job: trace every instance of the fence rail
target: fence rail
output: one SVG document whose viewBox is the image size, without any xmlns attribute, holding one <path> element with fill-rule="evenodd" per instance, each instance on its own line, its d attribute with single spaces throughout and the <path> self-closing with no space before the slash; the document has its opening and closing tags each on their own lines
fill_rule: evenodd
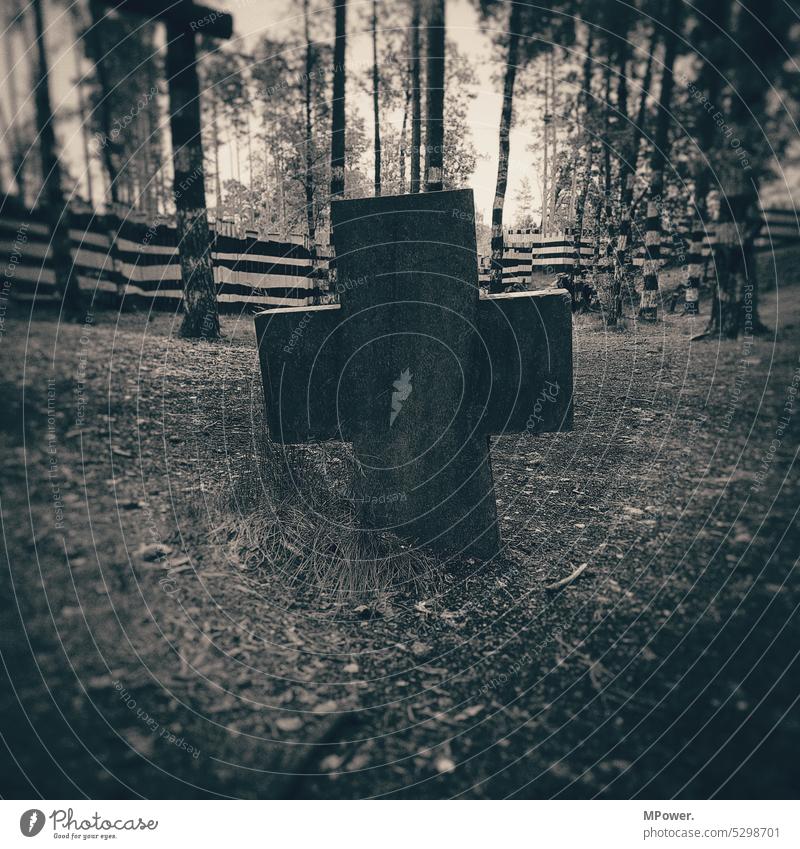
<svg viewBox="0 0 800 849">
<path fill-rule="evenodd" d="M 534 229 L 508 229 L 504 238 L 503 279 L 505 285 L 525 284 L 533 273 L 571 271 L 576 260 L 573 238 L 569 231 L 558 232 L 546 238 Z M 800 211 L 776 208 L 762 209 L 763 225 L 755 244 L 756 250 L 768 250 L 800 242 Z M 662 235 L 661 254 L 663 263 L 673 262 L 687 253 L 692 221 L 686 218 L 675 227 L 666 227 Z M 581 265 L 592 266 L 594 254 L 594 241 L 585 239 L 581 243 Z M 706 228 L 704 255 L 709 256 L 715 244 L 715 232 L 712 226 Z M 480 275 L 482 283 L 489 284 L 490 258 L 481 258 Z M 644 246 L 633 249 L 632 262 L 637 267 L 644 262 Z"/>
<path fill-rule="evenodd" d="M 141 220 L 88 213 L 72 213 L 69 221 L 73 263 L 81 289 L 99 302 L 117 306 L 148 304 L 155 307 L 175 305 L 183 298 L 176 228 L 165 223 L 148 224 Z M 254 232 L 241 237 L 234 235 L 224 226 L 211 228 L 213 269 L 220 308 L 239 309 L 248 307 L 287 306 L 308 304 L 317 292 L 320 264 L 314 262 L 302 238 L 260 237 Z M 39 211 L 5 209 L 0 214 L 0 255 L 8 262 L 12 257 L 13 274 L 7 274 L 10 295 L 17 300 L 46 304 L 57 300 L 48 229 Z"/>
<path fill-rule="evenodd" d="M 70 221 L 73 260 L 80 287 L 100 303 L 175 307 L 183 296 L 176 229 L 165 221 L 149 224 L 138 214 L 96 215 L 90 212 L 71 212 Z M 320 294 L 320 279 L 327 273 L 328 259 L 320 250 L 313 259 L 303 236 L 260 235 L 250 230 L 242 237 L 225 221 L 211 226 L 213 269 L 221 310 L 307 305 Z M 7 199 L 0 208 L 0 254 L 5 261 L 4 295 L 38 304 L 53 303 L 58 299 L 50 256 L 49 230 L 40 211 L 19 209 Z M 503 285 L 527 284 L 535 273 L 554 273 L 571 270 L 575 260 L 574 241 L 568 230 L 544 238 L 533 229 L 508 229 L 505 234 Z M 755 246 L 759 249 L 768 249 L 800 241 L 798 214 L 791 209 L 763 209 L 764 225 Z M 682 222 L 679 234 L 665 235 L 662 251 L 665 262 L 674 261 L 686 246 L 690 222 Z M 584 240 L 581 245 L 581 263 L 590 267 L 594 256 L 593 242 Z M 489 285 L 490 258 L 480 257 L 479 278 L 482 285 Z M 707 230 L 706 254 L 715 242 L 713 228 Z M 643 253 L 634 251 L 633 262 L 640 265 Z"/>
</svg>

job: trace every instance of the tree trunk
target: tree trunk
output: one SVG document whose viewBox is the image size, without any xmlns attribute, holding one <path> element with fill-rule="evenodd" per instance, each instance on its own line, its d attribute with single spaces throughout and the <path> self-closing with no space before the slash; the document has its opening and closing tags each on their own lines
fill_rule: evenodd
<svg viewBox="0 0 800 849">
<path fill-rule="evenodd" d="M 76 75 L 75 85 L 78 101 L 78 111 L 81 124 L 81 136 L 86 182 L 87 199 L 89 206 L 93 207 L 93 184 L 91 170 L 92 161 L 90 152 L 89 121 L 89 115 L 86 108 L 79 51 L 74 51 L 73 55 Z M 74 40 L 77 44 L 78 38 L 76 33 Z"/>
<path fill-rule="evenodd" d="M 620 203 L 623 213 L 627 211 L 632 214 L 633 206 L 633 194 L 642 140 L 644 138 L 647 121 L 647 102 L 649 98 L 652 82 L 655 52 L 658 46 L 659 40 L 658 32 L 654 31 L 650 43 L 645 71 L 642 79 L 640 96 L 637 111 L 636 119 L 631 129 L 630 140 L 630 148 L 625 159 L 621 164 L 625 171 L 625 176 L 632 175 L 633 180 L 622 179 L 624 174 L 620 173 Z M 627 196 L 627 203 L 623 202 Z"/>
<path fill-rule="evenodd" d="M 213 139 L 214 153 L 214 187 L 216 203 L 216 217 L 221 220 L 223 216 L 223 203 L 221 182 L 220 175 L 220 157 L 219 153 L 220 149 L 218 108 L 216 92 L 210 91 L 212 102 Z"/>
<path fill-rule="evenodd" d="M 263 114 L 263 137 L 264 149 L 263 154 L 264 158 L 263 173 L 263 189 L 265 200 L 265 216 L 267 233 L 272 232 L 272 222 L 277 219 L 276 205 L 274 201 L 275 196 L 270 190 L 269 184 L 270 180 L 270 174 L 269 169 L 271 148 L 270 141 L 270 125 L 269 114 L 266 107 Z M 270 198 L 274 199 L 270 208 Z M 277 193 L 277 183 L 274 190 Z"/>
<path fill-rule="evenodd" d="M 146 64 L 146 83 L 148 92 L 156 92 L 148 102 L 145 110 L 146 128 L 146 144 L 150 206 L 151 216 L 157 216 L 159 211 L 159 176 L 163 169 L 163 165 L 161 153 L 161 137 L 158 86 L 155 73 L 154 60 L 151 55 Z M 154 52 L 154 35 L 153 30 L 149 29 L 146 34 L 147 51 Z"/>
<path fill-rule="evenodd" d="M 286 238 L 288 227 L 287 220 L 286 197 L 284 182 L 284 174 L 282 152 L 278 148 L 274 163 L 276 183 L 279 191 L 280 217 L 280 231 L 282 238 Z"/>
<path fill-rule="evenodd" d="M 111 204 L 117 204 L 119 200 L 118 172 L 115 157 L 119 152 L 119 146 L 111 136 L 113 123 L 112 104 L 113 88 L 104 57 L 106 50 L 102 37 L 101 27 L 104 11 L 100 0 L 89 0 L 91 23 L 84 35 L 84 40 L 88 57 L 93 62 L 97 79 L 100 89 L 100 101 L 95 111 L 99 118 L 102 138 L 101 145 L 101 157 L 107 176 Z"/>
<path fill-rule="evenodd" d="M 686 284 L 685 305 L 685 315 L 697 315 L 699 311 L 699 292 L 704 269 L 703 254 L 706 238 L 707 198 L 709 186 L 708 181 L 708 172 L 706 168 L 701 168 L 695 176 L 690 213 L 692 224 L 690 234 L 690 243 L 687 259 L 688 271 Z"/>
<path fill-rule="evenodd" d="M 712 110 L 700 107 L 697 103 L 696 136 L 699 153 L 694 163 L 692 200 L 689 211 L 691 223 L 685 302 L 685 315 L 699 315 L 699 293 L 705 270 L 704 251 L 708 229 L 708 207 L 707 198 L 711 185 L 711 165 L 704 159 L 712 151 L 716 134 L 720 131 L 712 115 Z M 722 64 L 722 55 L 705 56 L 692 94 L 704 93 L 707 103 L 714 104 L 718 103 L 724 83 L 717 66 Z M 715 0 L 704 5 L 706 40 L 712 43 L 717 42 L 718 30 L 728 29 L 731 10 L 724 0 Z M 728 48 L 717 48 L 721 53 Z"/>
<path fill-rule="evenodd" d="M 408 125 L 409 109 L 411 102 L 411 89 L 407 86 L 406 91 L 400 137 L 399 158 L 399 163 L 398 167 L 399 173 L 399 193 L 403 195 L 406 191 L 406 144 Z"/>
<path fill-rule="evenodd" d="M 757 190 L 751 176 L 735 162 L 727 162 L 719 171 L 722 194 L 715 237 L 714 258 L 717 282 L 712 303 L 708 333 L 733 339 L 741 335 L 748 339 L 763 329 L 758 320 L 756 305 L 755 280 L 749 275 L 754 266 L 754 240 L 759 228 L 753 218 L 753 211 L 757 205 Z"/>
<path fill-rule="evenodd" d="M 510 133 L 513 116 L 513 98 L 519 55 L 519 35 L 522 5 L 514 3 L 511 8 L 507 51 L 499 132 L 499 153 L 495 195 L 492 215 L 490 283 L 489 288 L 490 293 L 498 293 L 503 291 L 503 262 L 504 248 L 503 215 L 505 196 L 507 188 L 510 145 Z"/>
<path fill-rule="evenodd" d="M 549 137 L 549 125 L 551 120 L 549 94 L 550 83 L 549 78 L 549 58 L 545 55 L 545 75 L 544 108 L 543 122 L 544 126 L 543 141 L 543 176 L 542 199 L 541 226 L 542 236 L 546 238 L 548 234 L 548 212 L 549 190 L 549 163 L 548 159 Z"/>
<path fill-rule="evenodd" d="M 550 124 L 552 145 L 552 171 L 550 201 L 549 226 L 552 230 L 556 217 L 556 209 L 558 193 L 558 179 L 559 175 L 558 162 L 558 121 L 557 90 L 554 71 L 555 63 L 554 52 L 556 48 L 552 46 L 549 54 L 550 66 L 551 98 L 551 120 Z"/>
<path fill-rule="evenodd" d="M 166 71 L 169 82 L 169 108 L 173 155 L 174 184 L 173 189 L 185 312 L 180 334 L 187 338 L 219 339 L 220 327 L 212 261 L 212 248 L 207 220 L 198 77 L 197 78 L 195 35 L 182 24 L 166 19 L 167 39 Z"/>
<path fill-rule="evenodd" d="M 763 225 L 763 218 L 759 203 L 759 176 L 766 172 L 763 148 L 763 128 L 759 126 L 757 116 L 764 114 L 767 90 L 752 67 L 736 68 L 726 82 L 727 101 L 725 115 L 727 125 L 724 131 L 708 126 L 717 143 L 714 159 L 715 172 L 720 187 L 719 212 L 713 256 L 717 280 L 707 333 L 732 338 L 744 336 L 746 351 L 753 336 L 770 330 L 760 322 L 758 314 L 758 282 L 754 252 L 754 242 Z M 775 7 L 752 0 L 743 0 L 738 15 L 724 20 L 724 26 L 736 44 L 741 45 L 753 64 L 761 68 L 774 48 L 752 24 L 754 14 L 766 14 L 767 22 Z M 709 71 L 713 88 L 716 68 Z M 732 22 L 736 20 L 736 32 L 731 32 Z"/>
<path fill-rule="evenodd" d="M 139 161 L 140 139 L 138 129 L 138 122 L 133 122 L 128 131 L 128 143 L 130 147 L 124 167 L 131 184 L 132 200 L 132 205 L 137 212 L 140 208 L 142 198 L 140 187 L 140 172 Z"/>
<path fill-rule="evenodd" d="M 251 229 L 255 229 L 256 223 L 256 214 L 255 205 L 253 201 L 253 191 L 254 185 L 253 181 L 254 167 L 252 132 L 250 126 L 249 111 L 247 114 L 247 132 L 248 154 L 248 181 L 249 197 L 248 201 L 249 207 L 249 224 Z"/>
<path fill-rule="evenodd" d="M 652 81 L 653 60 L 658 38 L 655 31 L 650 42 L 648 57 L 642 83 L 636 119 L 630 131 L 629 144 L 624 150 L 619 165 L 619 210 L 620 220 L 616 243 L 616 252 L 614 268 L 613 301 L 614 323 L 622 314 L 622 291 L 629 279 L 629 259 L 628 254 L 633 208 L 633 197 L 639 152 L 645 127 L 647 102 Z M 627 114 L 627 103 L 628 95 L 625 69 L 621 63 L 618 92 L 618 111 L 624 121 Z"/>
<path fill-rule="evenodd" d="M 599 182 L 602 174 L 598 163 L 598 184 L 597 188 L 594 212 L 593 233 L 593 246 L 591 272 L 592 285 L 596 288 L 599 286 L 602 274 L 601 263 L 602 248 L 601 243 L 601 229 L 603 209 L 603 203 L 599 186 Z"/>
<path fill-rule="evenodd" d="M 428 26 L 426 123 L 425 130 L 425 144 L 426 148 L 424 192 L 442 191 L 443 185 L 444 94 L 445 70 L 445 0 L 430 0 Z"/>
<path fill-rule="evenodd" d="M 160 158 L 161 154 L 161 150 L 159 145 L 159 158 L 158 169 L 156 175 L 156 206 L 158 214 L 165 213 L 168 209 L 166 183 L 164 171 L 164 165 Z"/>
<path fill-rule="evenodd" d="M 35 108 L 42 169 L 44 209 L 50 232 L 50 249 L 56 286 L 62 297 L 62 309 L 69 318 L 79 318 L 83 316 L 83 299 L 72 258 L 69 228 L 69 209 L 64 200 L 61 184 L 61 168 L 56 149 L 56 141 L 49 89 L 49 71 L 46 52 L 42 8 L 42 0 L 32 0 L 38 61 L 38 77 L 35 87 Z"/>
<path fill-rule="evenodd" d="M 10 134 L 10 123 L 7 119 L 3 105 L 0 101 L 0 136 L 12 142 Z M 8 196 L 12 195 L 11 184 L 16 185 L 13 163 L 13 148 L 9 155 L 10 180 L 9 187 L 5 188 L 4 184 L 0 186 L 0 192 Z M 0 166 L 0 176 L 2 176 L 2 166 Z M 24 203 L 20 205 L 24 207 Z"/>
<path fill-rule="evenodd" d="M 306 43 L 305 68 L 304 106 L 305 114 L 305 176 L 306 220 L 309 249 L 313 266 L 316 255 L 316 225 L 313 163 L 314 165 L 313 132 L 312 76 L 314 71 L 315 57 L 313 46 L 310 39 L 309 20 L 309 0 L 304 0 L 303 8 L 304 22 L 304 35 Z"/>
<path fill-rule="evenodd" d="M 231 155 L 232 172 L 236 180 L 240 185 L 242 184 L 241 173 L 241 164 L 240 133 L 235 113 L 232 117 L 232 124 L 231 143 L 230 147 Z M 237 106 L 233 106 L 232 111 L 236 110 Z"/>
<path fill-rule="evenodd" d="M 576 199 L 575 217 L 573 235 L 574 263 L 572 273 L 573 283 L 575 278 L 580 276 L 583 270 L 583 260 L 582 256 L 586 203 L 588 198 L 592 172 L 594 167 L 595 147 L 594 140 L 590 140 L 587 148 L 583 186 L 579 190 Z"/>
<path fill-rule="evenodd" d="M 612 246 L 616 235 L 611 198 L 612 167 L 611 154 L 612 145 L 610 138 L 611 108 L 610 96 L 611 88 L 611 64 L 612 58 L 609 54 L 604 72 L 604 116 L 602 141 L 603 159 L 603 196 L 601 208 L 600 222 L 596 235 L 596 241 L 599 249 L 598 264 L 596 270 L 597 288 L 604 293 L 608 292 L 613 274 L 613 253 Z"/>
<path fill-rule="evenodd" d="M 584 102 L 584 119 L 583 148 L 585 152 L 585 169 L 583 185 L 576 198 L 575 213 L 575 218 L 572 223 L 573 229 L 573 250 L 574 256 L 571 276 L 573 291 L 575 291 L 575 278 L 580 275 L 582 267 L 582 241 L 585 205 L 592 172 L 594 152 L 594 144 L 591 132 L 591 122 L 593 111 L 593 102 L 591 90 L 592 69 L 593 29 L 589 26 L 585 58 L 583 66 L 582 95 Z"/>
<path fill-rule="evenodd" d="M 372 13 L 372 43 L 373 59 L 372 78 L 373 88 L 372 92 L 373 106 L 374 146 L 374 196 L 381 196 L 381 143 L 380 130 L 379 89 L 378 51 L 377 34 L 377 0 L 373 0 Z"/>
<path fill-rule="evenodd" d="M 613 223 L 613 232 L 608 233 L 615 243 L 612 273 L 611 290 L 607 320 L 608 326 L 615 326 L 622 315 L 622 286 L 624 271 L 625 250 L 630 226 L 630 215 L 628 212 L 627 221 L 628 225 L 624 241 L 621 237 L 622 223 L 617 224 L 615 219 Z M 627 31 L 617 40 L 617 123 L 623 125 L 628 116 L 628 101 L 627 68 L 628 52 Z M 618 165 L 620 183 L 627 179 L 631 163 L 625 161 L 629 151 L 624 150 Z M 610 194 L 607 200 L 610 206 Z"/>
<path fill-rule="evenodd" d="M 659 277 L 661 258 L 661 219 L 663 204 L 664 173 L 669 155 L 669 133 L 671 118 L 672 93 L 674 85 L 673 68 L 677 50 L 678 0 L 670 0 L 666 18 L 664 67 L 662 75 L 651 164 L 651 172 L 645 232 L 645 255 L 643 271 L 644 280 L 639 312 L 640 320 L 656 321 L 658 316 Z"/>
<path fill-rule="evenodd" d="M 608 326 L 613 327 L 622 317 L 622 288 L 625 272 L 625 250 L 630 232 L 630 208 L 627 214 L 627 227 L 624 240 L 622 236 L 623 223 L 626 219 L 626 211 L 621 206 L 617 211 L 622 220 L 614 226 L 614 232 L 608 235 L 614 242 L 614 252 L 612 273 L 614 277 L 611 283 L 611 297 L 608 309 Z M 623 37 L 619 40 L 617 54 L 617 122 L 621 124 L 628 119 L 628 48 L 627 33 L 623 33 Z M 625 159 L 629 151 L 624 150 L 619 162 L 619 182 L 627 181 L 630 165 Z"/>
<path fill-rule="evenodd" d="M 254 162 L 252 136 L 252 130 L 250 124 L 250 115 L 248 111 L 246 121 L 247 144 L 248 172 L 248 189 L 252 190 L 254 185 L 253 181 L 254 167 Z"/>
<path fill-rule="evenodd" d="M 334 0 L 335 12 L 335 26 L 332 117 L 330 194 L 332 200 L 345 196 L 345 83 L 346 79 L 345 64 L 346 42 L 346 0 Z"/>
<path fill-rule="evenodd" d="M 20 119 L 15 70 L 17 66 L 16 53 L 14 42 L 16 34 L 14 25 L 18 23 L 22 14 L 21 6 L 17 18 L 7 26 L 4 36 L 8 43 L 5 50 L 6 90 L 8 95 L 10 112 L 10 119 L 8 123 L 7 137 L 10 153 L 10 160 L 13 179 L 17 189 L 17 196 L 21 206 L 26 208 L 26 154 L 19 130 Z"/>
<path fill-rule="evenodd" d="M 158 165 L 152 161 L 152 148 L 153 131 L 150 110 L 146 109 L 143 116 L 144 122 L 144 141 L 142 149 L 146 191 L 146 212 L 148 216 L 148 221 L 152 222 L 155 206 L 155 175 L 158 169 Z"/>
<path fill-rule="evenodd" d="M 412 118 L 410 177 L 410 193 L 416 193 L 420 192 L 420 180 L 421 168 L 420 164 L 421 150 L 421 120 L 420 49 L 420 0 L 413 0 L 413 6 L 411 30 L 411 96 Z"/>
</svg>

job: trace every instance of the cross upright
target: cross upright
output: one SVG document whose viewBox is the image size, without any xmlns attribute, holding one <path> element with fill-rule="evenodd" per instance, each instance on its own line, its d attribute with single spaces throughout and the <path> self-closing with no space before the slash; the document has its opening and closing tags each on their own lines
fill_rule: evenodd
<svg viewBox="0 0 800 849">
<path fill-rule="evenodd" d="M 339 304 L 266 310 L 255 318 L 269 429 L 273 440 L 289 444 L 338 439 L 352 442 L 359 467 L 356 494 L 362 520 L 366 527 L 388 530 L 416 544 L 450 554 L 488 558 L 498 553 L 500 543 L 489 451 L 489 435 L 570 429 L 572 420 L 572 347 L 569 296 L 562 290 L 506 293 L 480 298 L 472 191 L 463 190 L 333 202 L 332 213 Z"/>
<path fill-rule="evenodd" d="M 102 0 L 111 8 L 163 21 L 166 25 L 167 47 L 166 64 L 173 157 L 174 183 L 173 191 L 186 316 L 182 328 L 182 335 L 216 337 L 220 331 L 206 208 L 198 76 L 197 78 L 195 33 L 201 33 L 210 37 L 228 39 L 232 36 L 233 18 L 228 14 L 194 4 L 189 0 Z"/>
</svg>

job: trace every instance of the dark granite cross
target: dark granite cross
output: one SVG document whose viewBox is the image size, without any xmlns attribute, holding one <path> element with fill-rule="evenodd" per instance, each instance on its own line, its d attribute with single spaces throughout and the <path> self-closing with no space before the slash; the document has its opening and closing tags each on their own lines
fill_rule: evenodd
<svg viewBox="0 0 800 849">
<path fill-rule="evenodd" d="M 210 237 L 208 229 L 205 193 L 199 91 L 196 63 L 195 34 L 224 39 L 232 36 L 232 17 L 228 14 L 194 4 L 189 0 L 102 0 L 106 5 L 118 11 L 132 13 L 165 22 L 167 33 L 166 65 L 173 158 L 174 182 L 173 192 L 186 315 L 182 329 L 185 335 L 213 337 L 218 335 L 219 326 Z"/>
<path fill-rule="evenodd" d="M 334 440 L 352 441 L 360 467 L 358 495 L 362 520 L 369 527 L 386 529 L 426 547 L 453 554 L 492 557 L 499 549 L 495 499 L 489 455 L 488 435 L 570 429 L 572 417 L 572 347 L 569 296 L 561 290 L 508 293 L 479 298 L 474 211 L 471 191 L 452 191 L 333 202 L 332 217 L 340 304 L 267 310 L 255 317 L 269 428 L 274 441 L 292 443 Z"/>
</svg>

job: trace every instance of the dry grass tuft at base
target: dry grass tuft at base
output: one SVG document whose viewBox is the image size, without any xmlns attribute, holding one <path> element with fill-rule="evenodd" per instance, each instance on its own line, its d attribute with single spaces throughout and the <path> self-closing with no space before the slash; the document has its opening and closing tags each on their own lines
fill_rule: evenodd
<svg viewBox="0 0 800 849">
<path fill-rule="evenodd" d="M 353 485 L 360 473 L 358 464 L 347 445 L 329 443 L 312 446 L 295 446 L 273 443 L 265 435 L 234 479 L 233 487 L 219 503 L 219 530 L 227 536 L 228 555 L 256 578 L 280 582 L 288 591 L 352 608 L 354 603 L 379 603 L 391 594 L 433 594 L 442 579 L 445 563 L 439 558 L 387 532 L 364 528 L 360 523 Z"/>
</svg>

